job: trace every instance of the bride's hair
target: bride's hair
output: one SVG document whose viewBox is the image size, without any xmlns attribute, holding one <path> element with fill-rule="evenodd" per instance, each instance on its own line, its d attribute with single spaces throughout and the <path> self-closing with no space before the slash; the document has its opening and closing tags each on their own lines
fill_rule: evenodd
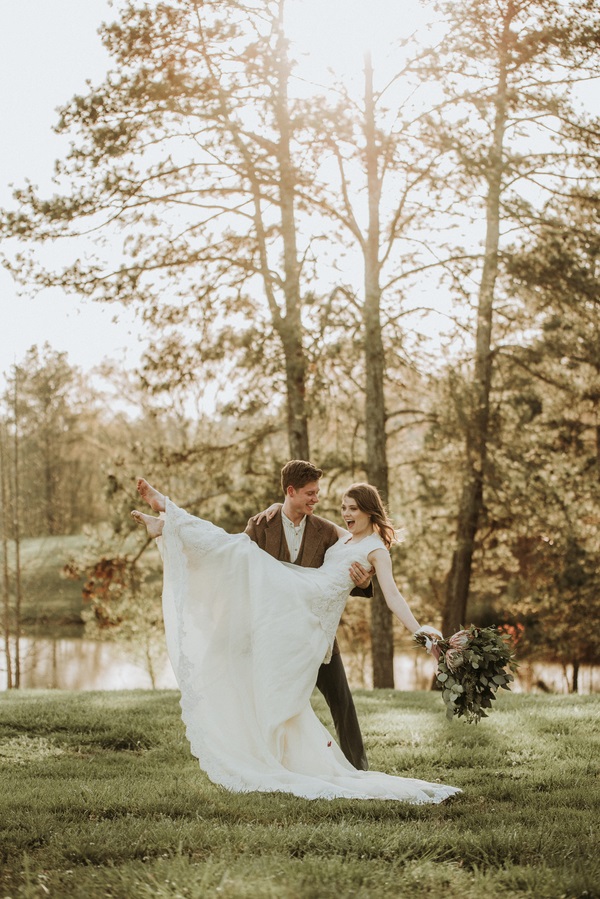
<svg viewBox="0 0 600 899">
<path fill-rule="evenodd" d="M 377 488 L 367 483 L 354 483 L 344 492 L 344 496 L 352 498 L 356 503 L 359 509 L 370 516 L 375 530 L 379 535 L 388 549 L 398 538 L 393 524 L 389 517 Z"/>
</svg>

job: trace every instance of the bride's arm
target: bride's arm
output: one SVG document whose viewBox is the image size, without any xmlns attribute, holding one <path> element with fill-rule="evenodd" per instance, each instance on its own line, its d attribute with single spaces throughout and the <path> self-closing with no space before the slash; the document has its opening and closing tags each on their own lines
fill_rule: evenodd
<svg viewBox="0 0 600 899">
<path fill-rule="evenodd" d="M 427 626 L 421 628 L 406 601 L 398 589 L 394 580 L 390 555 L 385 549 L 376 549 L 369 554 L 368 560 L 375 569 L 379 583 L 388 607 L 413 635 L 418 631 L 428 632 L 442 637 L 441 633 L 434 628 Z"/>
<path fill-rule="evenodd" d="M 273 502 L 267 509 L 263 510 L 250 518 L 256 524 L 260 524 L 263 519 L 270 521 L 275 515 L 282 507 L 284 503 L 278 502 Z"/>
</svg>

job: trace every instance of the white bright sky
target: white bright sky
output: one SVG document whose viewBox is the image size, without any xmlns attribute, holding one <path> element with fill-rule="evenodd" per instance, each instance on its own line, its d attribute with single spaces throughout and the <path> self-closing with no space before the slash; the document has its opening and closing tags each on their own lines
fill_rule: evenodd
<svg viewBox="0 0 600 899">
<path fill-rule="evenodd" d="M 2 127 L 0 146 L 0 205 L 12 205 L 10 185 L 21 186 L 28 179 L 49 193 L 54 160 L 65 154 L 66 142 L 51 131 L 58 118 L 56 110 L 76 93 L 84 92 L 86 79 L 99 82 L 106 70 L 109 61 L 96 32 L 101 22 L 112 18 L 108 0 L 1 0 L 0 8 L 0 120 Z M 68 352 L 70 362 L 88 370 L 104 357 L 121 358 L 129 345 L 127 359 L 132 365 L 139 353 L 133 320 L 120 310 L 66 296 L 58 291 L 45 291 L 40 294 L 20 296 L 11 276 L 0 268 L 0 373 L 7 372 L 13 363 L 20 362 L 30 346 L 48 341 L 54 349 Z"/>
<path fill-rule="evenodd" d="M 76 93 L 85 93 L 85 81 L 100 82 L 109 63 L 96 31 L 101 23 L 116 18 L 108 0 L 0 0 L 0 120 L 3 129 L 0 144 L 0 206 L 12 206 L 10 183 L 21 187 L 27 179 L 50 194 L 54 159 L 65 156 L 68 141 L 51 132 L 57 118 L 56 110 Z M 21 360 L 30 346 L 48 341 L 54 349 L 68 352 L 70 362 L 88 370 L 107 356 L 134 367 L 141 348 L 134 314 L 120 308 L 84 301 L 56 290 L 20 295 L 10 275 L 0 267 L 0 375 Z M 309 55 L 305 71 L 317 80 L 327 66 L 361 77 L 363 53 L 369 44 L 376 64 L 390 50 L 390 40 L 414 28 L 421 16 L 417 0 L 288 0 L 288 30 Z"/>
</svg>

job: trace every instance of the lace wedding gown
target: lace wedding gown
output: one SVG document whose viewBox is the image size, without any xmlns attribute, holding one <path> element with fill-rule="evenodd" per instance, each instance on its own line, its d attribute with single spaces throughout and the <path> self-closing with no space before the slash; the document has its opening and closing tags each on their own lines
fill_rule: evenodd
<svg viewBox="0 0 600 899">
<path fill-rule="evenodd" d="M 182 716 L 193 753 L 212 781 L 234 791 L 281 791 L 309 799 L 342 797 L 394 799 L 414 803 L 438 803 L 460 790 L 451 786 L 357 770 L 350 764 L 309 704 L 320 664 L 330 653 L 339 620 L 352 586 L 348 570 L 354 559 L 367 566 L 367 554 L 384 543 L 374 534 L 352 545 L 341 540 L 328 550 L 322 568 L 311 569 L 275 560 L 243 534 L 231 535 L 207 521 L 193 517 L 167 500 L 163 535 L 158 541 L 164 563 L 163 610 L 168 651 L 181 693 Z"/>
</svg>

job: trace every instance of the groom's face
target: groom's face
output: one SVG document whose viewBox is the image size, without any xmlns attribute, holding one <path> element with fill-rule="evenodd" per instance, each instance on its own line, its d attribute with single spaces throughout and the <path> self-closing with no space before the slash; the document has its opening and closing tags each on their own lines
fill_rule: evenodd
<svg viewBox="0 0 600 899">
<path fill-rule="evenodd" d="M 299 488 L 289 488 L 288 493 L 293 510 L 299 515 L 311 515 L 319 499 L 319 481 L 313 481 Z"/>
</svg>

